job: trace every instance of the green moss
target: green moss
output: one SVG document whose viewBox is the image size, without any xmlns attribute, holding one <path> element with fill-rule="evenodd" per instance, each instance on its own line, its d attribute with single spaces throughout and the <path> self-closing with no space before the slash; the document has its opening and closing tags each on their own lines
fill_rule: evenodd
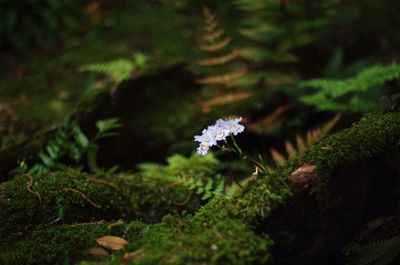
<svg viewBox="0 0 400 265">
<path fill-rule="evenodd" d="M 4 265 L 27 264 L 25 265 L 41 264 L 72 264 L 84 258 L 89 259 L 90 257 L 87 251 L 90 247 L 94 247 L 98 246 L 95 239 L 108 235 L 122 236 L 124 226 L 116 226 L 110 229 L 110 223 L 101 223 L 74 225 L 64 225 L 36 230 L 26 236 L 20 236 L 13 241 L 6 242 L 2 241 L 0 247 L 2 250 L 0 253 L 0 264 Z"/>
<path fill-rule="evenodd" d="M 357 171 L 361 171 L 361 168 L 369 167 L 371 169 L 377 164 L 382 163 L 390 158 L 399 154 L 400 124 L 400 116 L 397 114 L 392 114 L 378 115 L 370 114 L 361 119 L 358 123 L 347 129 L 321 140 L 320 142 L 312 146 L 304 153 L 290 160 L 289 163 L 282 168 L 280 174 L 287 175 L 293 170 L 305 163 L 316 165 L 318 174 L 314 185 L 313 190 L 320 199 L 327 200 L 332 196 L 338 196 L 331 193 L 337 191 L 331 186 L 336 185 L 335 182 L 342 182 L 344 177 L 351 176 L 354 180 L 360 177 Z"/>
<path fill-rule="evenodd" d="M 128 252 L 143 249 L 143 256 L 133 261 L 131 264 L 180 264 L 184 265 L 205 264 L 229 264 L 233 265 L 256 264 L 263 264 L 269 260 L 270 256 L 268 249 L 272 243 L 270 239 L 254 233 L 250 227 L 238 220 L 227 219 L 211 224 L 206 221 L 202 222 L 190 216 L 181 218 L 172 216 L 168 216 L 164 218 L 162 223 L 151 226 L 146 230 L 143 229 L 139 237 L 137 233 L 129 241 L 125 251 Z M 120 257 L 124 254 L 122 253 L 107 264 L 121 264 Z"/>
<path fill-rule="evenodd" d="M 400 125 L 400 116 L 396 114 L 376 115 L 371 114 L 366 116 L 350 128 L 325 138 L 313 145 L 305 152 L 293 157 L 285 164 L 273 172 L 251 183 L 236 196 L 231 204 L 235 206 L 233 212 L 242 218 L 251 222 L 267 217 L 270 210 L 291 197 L 292 189 L 287 177 L 298 168 L 306 164 L 317 165 L 317 173 L 315 177 L 312 191 L 320 200 L 333 200 L 338 196 L 336 187 L 343 184 L 343 178 L 351 177 L 354 179 L 344 179 L 344 181 L 353 181 L 366 176 L 360 176 L 357 171 L 361 171 L 361 167 L 373 167 L 373 165 L 389 159 L 399 153 Z"/>
</svg>

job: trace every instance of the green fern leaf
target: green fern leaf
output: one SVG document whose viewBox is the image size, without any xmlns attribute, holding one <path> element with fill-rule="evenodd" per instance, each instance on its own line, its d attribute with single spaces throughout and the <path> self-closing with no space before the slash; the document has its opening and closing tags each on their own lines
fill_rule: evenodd
<svg viewBox="0 0 400 265">
<path fill-rule="evenodd" d="M 96 63 L 85 65 L 79 68 L 80 71 L 85 72 L 99 73 L 104 74 L 110 77 L 115 81 L 118 82 L 123 80 L 129 78 L 134 68 L 134 64 L 131 60 L 123 59 L 118 59 L 105 63 Z"/>
<path fill-rule="evenodd" d="M 314 106 L 321 110 L 346 111 L 344 110 L 367 111 L 373 109 L 376 104 L 372 101 L 361 97 L 367 92 L 373 92 L 373 90 L 389 81 L 395 80 L 400 78 L 400 64 L 387 65 L 389 66 L 377 65 L 365 69 L 352 78 L 338 80 L 324 79 L 314 79 L 300 83 L 299 88 L 311 88 L 317 90 L 315 93 L 301 97 L 300 100 L 306 104 Z"/>
</svg>

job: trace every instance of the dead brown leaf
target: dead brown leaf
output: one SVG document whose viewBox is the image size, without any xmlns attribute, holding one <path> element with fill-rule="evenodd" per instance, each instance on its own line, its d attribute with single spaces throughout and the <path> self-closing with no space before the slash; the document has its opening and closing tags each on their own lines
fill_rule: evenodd
<svg viewBox="0 0 400 265">
<path fill-rule="evenodd" d="M 112 250 L 117 251 L 123 249 L 124 247 L 128 242 L 124 239 L 120 237 L 114 236 L 103 236 L 103 237 L 96 239 L 96 241 L 99 245 Z"/>
<path fill-rule="evenodd" d="M 95 247 L 88 249 L 88 253 L 95 258 L 102 260 L 104 260 L 110 258 L 111 256 L 105 249 L 98 247 Z"/>
<path fill-rule="evenodd" d="M 141 258 L 144 256 L 144 250 L 142 249 L 138 249 L 138 250 L 124 254 L 123 259 L 123 260 L 127 262 L 130 261 Z"/>
</svg>

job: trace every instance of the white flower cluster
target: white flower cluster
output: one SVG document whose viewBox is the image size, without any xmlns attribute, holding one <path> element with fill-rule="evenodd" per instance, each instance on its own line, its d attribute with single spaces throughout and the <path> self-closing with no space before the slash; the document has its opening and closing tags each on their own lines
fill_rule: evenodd
<svg viewBox="0 0 400 265">
<path fill-rule="evenodd" d="M 234 119 L 218 119 L 214 125 L 210 126 L 202 131 L 202 135 L 198 135 L 194 136 L 195 141 L 200 142 L 199 146 L 197 150 L 198 154 L 202 155 L 206 155 L 210 147 L 211 147 L 217 144 L 217 141 L 225 140 L 230 134 L 235 135 L 239 133 L 243 132 L 245 127 L 239 123 L 242 119 L 241 117 Z"/>
</svg>

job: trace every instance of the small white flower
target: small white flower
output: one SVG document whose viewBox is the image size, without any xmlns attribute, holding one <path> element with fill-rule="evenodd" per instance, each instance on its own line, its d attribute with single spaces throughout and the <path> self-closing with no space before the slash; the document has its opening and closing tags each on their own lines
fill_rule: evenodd
<svg viewBox="0 0 400 265">
<path fill-rule="evenodd" d="M 236 135 L 244 131 L 244 126 L 238 122 L 242 121 L 242 117 L 234 119 L 218 119 L 214 125 L 207 128 L 202 131 L 202 135 L 198 135 L 194 136 L 195 141 L 200 142 L 199 146 L 196 151 L 201 155 L 206 155 L 210 147 L 211 147 L 217 144 L 217 141 L 225 140 L 230 134 Z"/>
<path fill-rule="evenodd" d="M 203 130 L 202 133 L 202 135 L 198 135 L 194 136 L 195 141 L 200 142 L 200 144 L 197 150 L 197 152 L 201 155 L 206 155 L 210 147 L 216 145 L 217 141 L 215 137 L 214 127 L 213 126 L 209 126 L 208 128 Z"/>
<path fill-rule="evenodd" d="M 241 118 L 232 119 L 228 119 L 224 120 L 220 119 L 217 121 L 217 124 L 222 127 L 229 131 L 229 133 L 231 133 L 236 136 L 238 134 L 244 131 L 245 128 L 242 124 L 238 123 L 241 122 L 242 118 L 240 117 Z"/>
</svg>

